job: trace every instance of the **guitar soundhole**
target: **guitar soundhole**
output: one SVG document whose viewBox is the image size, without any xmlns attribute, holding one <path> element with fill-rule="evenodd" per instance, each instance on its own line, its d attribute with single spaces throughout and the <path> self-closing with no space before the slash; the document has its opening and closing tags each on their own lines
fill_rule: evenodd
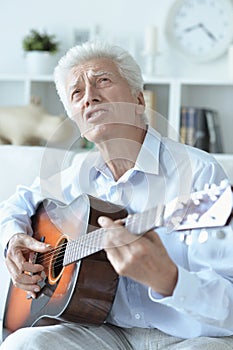
<svg viewBox="0 0 233 350">
<path fill-rule="evenodd" d="M 50 284 L 55 284 L 60 278 L 62 274 L 64 268 L 63 263 L 64 256 L 66 247 L 66 244 L 68 240 L 64 237 L 62 237 L 57 243 L 57 245 L 55 249 L 54 250 L 53 256 L 50 263 L 49 270 L 49 280 Z"/>
</svg>

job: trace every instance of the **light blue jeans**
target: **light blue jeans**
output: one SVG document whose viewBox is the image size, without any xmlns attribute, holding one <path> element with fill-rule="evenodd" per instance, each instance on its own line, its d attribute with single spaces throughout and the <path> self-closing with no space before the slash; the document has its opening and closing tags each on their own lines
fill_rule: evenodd
<svg viewBox="0 0 233 350">
<path fill-rule="evenodd" d="M 133 328 L 131 329 L 121 328 L 109 325 L 95 326 L 82 326 L 75 324 L 59 324 L 61 325 L 26 328 L 21 329 L 6 338 L 0 347 L 0 350 L 44 350 L 48 349 L 53 350 L 114 350 L 188 350 L 227 350 L 233 349 L 233 337 L 212 338 L 202 337 L 186 340 L 168 335 L 156 329 L 145 329 Z"/>
</svg>

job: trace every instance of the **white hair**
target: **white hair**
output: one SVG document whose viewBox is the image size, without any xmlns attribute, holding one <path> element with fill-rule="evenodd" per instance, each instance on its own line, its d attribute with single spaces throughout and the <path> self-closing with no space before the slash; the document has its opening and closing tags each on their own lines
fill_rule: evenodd
<svg viewBox="0 0 233 350">
<path fill-rule="evenodd" d="M 68 98 L 65 86 L 66 80 L 67 75 L 72 68 L 84 62 L 97 58 L 107 58 L 112 60 L 116 65 L 122 77 L 125 78 L 129 85 L 133 94 L 137 94 L 139 92 L 143 90 L 143 80 L 141 70 L 139 66 L 133 57 L 125 50 L 121 47 L 97 41 L 95 42 L 86 42 L 81 45 L 74 46 L 60 59 L 54 71 L 54 78 L 57 91 L 61 101 L 63 104 L 69 117 L 70 115 Z"/>
</svg>

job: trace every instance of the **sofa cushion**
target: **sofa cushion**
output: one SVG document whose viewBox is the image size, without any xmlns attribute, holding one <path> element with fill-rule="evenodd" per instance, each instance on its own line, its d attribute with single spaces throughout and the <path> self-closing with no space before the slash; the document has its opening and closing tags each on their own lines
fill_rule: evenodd
<svg viewBox="0 0 233 350">
<path fill-rule="evenodd" d="M 21 184 L 25 185 L 29 185 L 34 181 L 35 177 L 46 171 L 47 176 L 57 172 L 60 169 L 65 167 L 65 163 L 68 166 L 73 156 L 77 153 L 73 152 L 68 152 L 62 149 L 47 148 L 40 146 L 24 146 L 4 145 L 0 145 L 0 162 L 1 166 L 0 177 L 0 202 L 5 200 L 15 192 L 17 185 Z M 0 277 L 1 281 L 0 296 L 0 323 L 3 316 L 4 304 L 6 298 L 10 279 L 3 258 L 3 253 L 1 245 L 0 247 Z M 1 330 L 0 332 L 0 344 L 1 342 Z"/>
</svg>

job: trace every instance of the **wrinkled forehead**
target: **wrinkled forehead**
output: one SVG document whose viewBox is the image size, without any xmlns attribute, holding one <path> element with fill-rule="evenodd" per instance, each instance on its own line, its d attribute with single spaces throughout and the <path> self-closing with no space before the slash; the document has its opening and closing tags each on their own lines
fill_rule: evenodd
<svg viewBox="0 0 233 350">
<path fill-rule="evenodd" d="M 71 69 L 68 75 L 67 80 L 71 84 L 75 83 L 80 80 L 81 82 L 85 77 L 89 78 L 96 77 L 103 75 L 117 76 L 119 77 L 120 75 L 118 68 L 114 62 L 110 59 L 106 58 L 95 58 L 97 59 L 92 59 L 81 63 L 77 65 Z"/>
</svg>

